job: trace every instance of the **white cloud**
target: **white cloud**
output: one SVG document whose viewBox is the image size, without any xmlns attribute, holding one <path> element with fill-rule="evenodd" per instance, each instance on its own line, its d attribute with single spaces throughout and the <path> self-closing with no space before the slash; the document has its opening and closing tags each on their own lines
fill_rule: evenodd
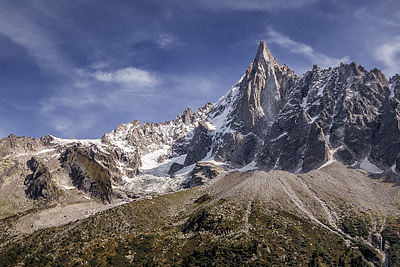
<svg viewBox="0 0 400 267">
<path fill-rule="evenodd" d="M 161 33 L 155 40 L 156 43 L 162 48 L 170 48 L 180 46 L 182 45 L 182 42 L 179 37 L 171 33 Z"/>
<path fill-rule="evenodd" d="M 288 37 L 269 28 L 267 33 L 268 39 L 267 43 L 276 43 L 293 53 L 298 54 L 308 59 L 311 63 L 316 64 L 324 68 L 328 67 L 332 67 L 336 66 L 340 64 L 340 62 L 346 63 L 350 60 L 348 56 L 346 56 L 340 59 L 327 56 L 327 55 L 317 52 L 311 47 L 305 44 L 298 42 L 294 41 Z"/>
<path fill-rule="evenodd" d="M 105 102 L 100 99 L 100 95 L 96 95 L 90 91 L 84 90 L 80 90 L 80 91 L 76 88 L 69 89 L 65 87 L 64 93 L 62 94 L 53 95 L 47 98 L 43 98 L 40 102 L 41 108 L 41 113 L 47 113 L 51 112 L 65 108 L 72 109 L 78 109 L 89 105 L 96 104 L 105 105 Z"/>
<path fill-rule="evenodd" d="M 120 83 L 130 87 L 134 86 L 139 87 L 152 87 L 158 84 L 158 79 L 155 74 L 151 74 L 147 71 L 132 67 L 126 67 L 128 68 L 121 69 L 114 71 L 108 72 L 99 70 L 93 73 L 92 76 L 99 81 L 104 82 L 109 82 Z"/>
<path fill-rule="evenodd" d="M 18 12 L 7 7 L 4 3 L 0 3 L 0 8 L 1 12 L 0 19 L 0 33 L 16 43 L 24 47 L 29 54 L 35 59 L 40 68 L 66 74 L 68 72 L 66 67 L 67 63 L 60 55 L 53 41 L 38 27 L 28 19 L 24 15 L 22 12 Z"/>
<path fill-rule="evenodd" d="M 61 133 L 70 134 L 72 129 L 73 129 L 73 122 L 69 119 L 64 117 L 58 116 L 58 117 L 54 119 L 54 126 L 56 130 L 57 131 Z"/>
<path fill-rule="evenodd" d="M 384 71 L 384 72 L 390 76 L 392 76 L 397 73 L 400 73 L 400 35 L 396 35 L 390 40 L 376 49 L 375 56 L 376 59 L 384 63 L 386 67 Z"/>
<path fill-rule="evenodd" d="M 201 5 L 212 9 L 223 10 L 229 9 L 234 10 L 246 10 L 250 11 L 257 10 L 266 10 L 268 11 L 280 9 L 286 9 L 297 8 L 308 5 L 312 4 L 320 0 L 287 0 L 283 1 L 279 0 L 221 0 L 215 1 L 217 0 L 207 0 L 205 1 L 200 1 Z"/>
<path fill-rule="evenodd" d="M 374 23 L 380 23 L 384 25 L 385 26 L 391 26 L 400 27 L 400 12 L 395 10 L 393 10 L 392 16 L 388 16 L 382 12 L 382 11 L 379 6 L 373 5 L 375 6 L 369 7 L 361 7 L 356 10 L 353 14 L 355 17 L 365 22 L 366 23 L 371 24 L 371 21 L 374 21 Z"/>
<path fill-rule="evenodd" d="M 110 66 L 109 65 L 106 61 L 97 61 L 90 65 L 90 68 L 95 70 L 102 69 L 103 69 Z"/>
<path fill-rule="evenodd" d="M 134 95 L 143 94 L 154 94 L 153 89 L 163 81 L 156 74 L 133 67 L 129 67 L 112 71 L 97 70 L 93 72 L 90 67 L 87 69 L 79 69 L 74 72 L 76 74 L 70 84 L 66 84 L 59 88 L 57 92 L 41 100 L 41 112 L 46 113 L 52 112 L 66 108 L 78 110 L 90 106 L 95 106 L 107 109 L 112 109 L 117 107 L 121 107 L 122 103 L 127 104 L 126 100 Z"/>
<path fill-rule="evenodd" d="M 56 113 L 48 113 L 44 114 L 48 125 L 49 125 L 53 128 L 55 132 L 51 134 L 65 138 L 75 137 L 83 132 L 87 131 L 91 132 L 98 128 L 98 124 L 101 119 L 102 115 L 98 112 L 91 112 L 90 116 L 87 116 L 87 113 L 77 112 L 72 111 L 68 114 Z M 93 133 L 87 137 L 101 137 L 98 134 L 96 135 Z"/>
</svg>

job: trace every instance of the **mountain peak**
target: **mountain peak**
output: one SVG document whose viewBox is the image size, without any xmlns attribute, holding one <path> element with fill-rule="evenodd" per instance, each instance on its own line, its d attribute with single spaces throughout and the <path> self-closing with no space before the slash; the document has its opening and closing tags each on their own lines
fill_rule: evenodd
<svg viewBox="0 0 400 267">
<path fill-rule="evenodd" d="M 254 63 L 259 62 L 262 60 L 266 61 L 264 62 L 269 62 L 269 61 L 273 62 L 276 61 L 274 57 L 272 55 L 269 49 L 268 49 L 265 41 L 260 41 L 255 59 L 254 58 Z"/>
<path fill-rule="evenodd" d="M 258 48 L 254 61 L 250 65 L 243 78 L 239 89 L 240 95 L 234 116 L 236 123 L 241 132 L 246 133 L 252 132 L 259 136 L 263 136 L 274 121 L 277 114 L 281 107 L 282 94 L 289 90 L 288 85 L 293 83 L 295 76 L 290 73 L 288 68 L 282 69 L 267 47 L 265 41 L 261 41 Z"/>
</svg>

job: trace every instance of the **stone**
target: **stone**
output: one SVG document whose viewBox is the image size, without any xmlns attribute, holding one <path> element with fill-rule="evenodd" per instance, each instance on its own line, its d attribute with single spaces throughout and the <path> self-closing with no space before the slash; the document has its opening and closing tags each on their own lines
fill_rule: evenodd
<svg viewBox="0 0 400 267">
<path fill-rule="evenodd" d="M 90 193 L 91 197 L 99 199 L 104 203 L 112 203 L 113 191 L 111 184 L 111 177 L 109 171 L 88 155 L 88 152 L 76 146 L 66 150 L 62 156 L 61 160 L 63 168 L 67 169 L 73 184 L 75 186 L 80 190 Z"/>
<path fill-rule="evenodd" d="M 304 153 L 304 157 L 302 167 L 302 172 L 307 172 L 311 170 L 316 169 L 325 163 L 329 158 L 329 148 L 324 135 L 322 129 L 318 124 L 314 122 L 310 127 L 310 131 L 308 135 L 307 141 Z"/>
<path fill-rule="evenodd" d="M 185 187 L 190 188 L 196 186 L 202 185 L 208 182 L 208 181 L 217 177 L 221 174 L 222 171 L 221 168 L 214 164 L 209 162 L 198 162 L 195 167 L 191 174 L 191 179 L 186 183 Z"/>
<path fill-rule="evenodd" d="M 173 163 L 170 168 L 168 172 L 168 174 L 172 175 L 171 176 L 176 172 L 182 169 L 183 167 L 184 169 L 184 165 L 179 163 Z"/>
<path fill-rule="evenodd" d="M 192 123 L 193 115 L 191 109 L 192 108 L 186 108 L 182 116 L 182 120 L 185 125 L 188 125 Z"/>
<path fill-rule="evenodd" d="M 30 169 L 33 172 L 27 176 L 24 183 L 27 188 L 25 191 L 26 195 L 30 198 L 38 201 L 37 204 L 40 205 L 45 205 L 50 202 L 58 200 L 57 189 L 52 180 L 52 176 L 48 169 L 44 164 L 40 162 L 33 156 L 27 163 L 27 165 Z"/>
<path fill-rule="evenodd" d="M 201 121 L 195 131 L 192 140 L 191 140 L 189 148 L 184 164 L 186 166 L 193 164 L 199 161 L 205 157 L 210 149 L 211 149 L 212 141 L 212 137 L 210 131 L 206 123 L 207 122 Z"/>
</svg>

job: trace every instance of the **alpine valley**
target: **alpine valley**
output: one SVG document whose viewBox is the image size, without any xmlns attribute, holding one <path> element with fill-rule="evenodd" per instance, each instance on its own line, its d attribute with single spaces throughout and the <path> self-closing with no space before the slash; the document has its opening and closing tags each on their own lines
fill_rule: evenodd
<svg viewBox="0 0 400 267">
<path fill-rule="evenodd" d="M 368 71 L 355 63 L 343 64 L 334 68 L 322 69 L 317 66 L 299 77 L 286 65 L 281 66 L 261 41 L 254 60 L 240 80 L 216 104 L 208 103 L 194 112 L 189 108 L 172 120 L 162 123 L 143 123 L 135 121 L 120 126 L 96 140 L 62 139 L 48 135 L 38 139 L 11 135 L 0 140 L 0 266 L 318 266 L 400 266 L 400 74 L 388 79 L 377 69 Z"/>
</svg>

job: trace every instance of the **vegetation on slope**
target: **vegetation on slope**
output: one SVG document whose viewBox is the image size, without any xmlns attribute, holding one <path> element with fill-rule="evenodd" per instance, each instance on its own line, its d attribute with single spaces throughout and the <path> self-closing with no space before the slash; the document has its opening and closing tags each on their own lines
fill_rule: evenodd
<svg viewBox="0 0 400 267">
<path fill-rule="evenodd" d="M 7 246 L 0 252 L 0 266 L 14 266 L 24 264 L 28 266 L 208 266 L 360 266 L 366 266 L 367 260 L 355 242 L 349 246 L 341 236 L 313 223 L 310 219 L 279 209 L 270 209 L 263 203 L 256 200 L 246 203 L 228 199 L 218 199 L 198 194 L 194 189 L 160 197 L 154 199 L 134 202 L 64 226 L 41 230 Z"/>
</svg>

